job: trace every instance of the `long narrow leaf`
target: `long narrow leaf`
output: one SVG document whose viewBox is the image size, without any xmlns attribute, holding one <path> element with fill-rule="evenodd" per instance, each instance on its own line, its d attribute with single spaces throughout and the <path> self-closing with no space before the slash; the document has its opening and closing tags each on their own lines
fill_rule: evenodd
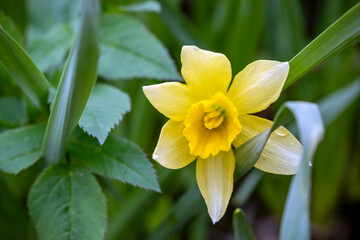
<svg viewBox="0 0 360 240">
<path fill-rule="evenodd" d="M 232 221 L 234 236 L 234 240 L 254 240 L 255 238 L 252 231 L 250 226 L 243 211 L 240 209 L 238 208 L 234 210 Z"/>
<path fill-rule="evenodd" d="M 334 120 L 360 95 L 360 78 L 348 85 L 340 89 L 321 100 L 318 104 L 323 118 L 326 126 Z"/>
<path fill-rule="evenodd" d="M 360 41 L 360 2 L 341 17 L 321 34 L 294 57 L 290 62 L 290 72 L 284 87 L 285 89 L 305 74 L 327 58 L 349 46 Z"/>
<path fill-rule="evenodd" d="M 301 142 L 303 146 L 302 158 L 299 169 L 296 175 L 293 177 L 288 195 L 281 226 L 280 235 L 280 239 L 300 239 L 304 239 L 302 240 L 310 239 L 310 222 L 309 218 L 310 200 L 311 178 L 311 169 L 309 163 L 311 162 L 317 146 L 324 134 L 324 128 L 322 119 L 317 105 L 309 105 L 307 106 L 300 103 L 290 103 L 285 106 L 290 109 L 296 120 Z"/>
<path fill-rule="evenodd" d="M 97 65 L 99 52 L 98 47 L 98 35 L 97 31 L 98 19 L 98 6 L 97 0 L 84 0 L 83 9 L 83 13 L 80 26 L 75 44 L 72 49 L 59 83 L 52 109 L 47 126 L 43 145 L 44 153 L 44 157 L 47 162 L 51 163 L 59 161 L 63 156 L 66 145 L 70 137 L 80 118 L 95 82 L 97 75 Z"/>
<path fill-rule="evenodd" d="M 33 102 L 37 107 L 46 107 L 46 101 L 49 85 L 48 81 L 28 55 L 20 45 L 0 26 L 0 61 L 17 83 L 20 87 L 25 93 Z"/>
</svg>

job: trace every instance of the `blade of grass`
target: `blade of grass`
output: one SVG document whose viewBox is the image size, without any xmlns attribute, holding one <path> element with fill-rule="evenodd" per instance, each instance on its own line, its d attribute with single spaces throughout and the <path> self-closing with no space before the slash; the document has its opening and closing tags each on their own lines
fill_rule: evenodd
<svg viewBox="0 0 360 240">
<path fill-rule="evenodd" d="M 48 92 L 49 84 L 45 77 L 21 46 L 0 26 L 0 61 L 21 88 L 37 107 L 41 107 L 46 109 L 46 100 Z"/>
<path fill-rule="evenodd" d="M 74 45 L 69 56 L 62 74 L 48 122 L 43 144 L 44 158 L 48 163 L 58 162 L 63 157 L 66 145 L 81 116 L 97 77 L 97 65 L 99 52 L 98 45 L 98 4 L 97 0 L 84 0 L 83 5 L 83 12 L 79 31 Z"/>
<path fill-rule="evenodd" d="M 284 89 L 286 88 L 295 82 L 301 77 L 320 63 L 329 57 L 339 52 L 347 47 L 360 41 L 360 3 L 358 3 L 335 22 L 314 40 L 309 44 L 293 58 L 290 60 L 290 72 L 284 87 Z"/>
<path fill-rule="evenodd" d="M 243 211 L 240 209 L 238 208 L 234 210 L 232 221 L 234 237 L 234 240 L 254 240 L 255 238 L 252 231 L 250 226 Z"/>
</svg>

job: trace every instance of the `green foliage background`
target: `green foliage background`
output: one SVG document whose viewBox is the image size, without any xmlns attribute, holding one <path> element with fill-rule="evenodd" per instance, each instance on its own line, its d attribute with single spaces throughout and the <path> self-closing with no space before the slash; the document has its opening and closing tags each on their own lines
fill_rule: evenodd
<svg viewBox="0 0 360 240">
<path fill-rule="evenodd" d="M 204 201 L 200 196 L 196 184 L 194 164 L 177 171 L 165 169 L 150 159 L 165 118 L 153 108 L 143 95 L 141 86 L 172 80 L 183 81 L 179 73 L 181 45 L 189 44 L 225 54 L 232 63 L 233 76 L 253 60 L 269 59 L 288 61 L 348 10 L 358 3 L 354 0 L 301 1 L 297 0 L 164 0 L 137 5 L 131 0 L 102 0 L 100 6 L 101 18 L 98 34 L 99 48 L 98 79 L 87 104 L 83 113 L 67 148 L 67 158 L 71 158 L 71 165 L 62 163 L 50 167 L 39 177 L 47 166 L 41 154 L 41 146 L 50 109 L 42 99 L 47 98 L 49 102 L 56 101 L 55 93 L 68 56 L 78 34 L 82 1 L 30 0 L 0 0 L 0 25 L 25 50 L 40 70 L 39 72 L 29 71 L 33 79 L 47 78 L 51 86 L 49 95 L 42 84 L 38 89 L 39 99 L 28 98 L 1 63 L 0 65 L 0 194 L 0 239 L 69 239 L 69 235 L 60 235 L 69 228 L 60 222 L 47 222 L 62 205 L 54 205 L 52 199 L 67 202 L 89 215 L 74 213 L 64 208 L 64 218 L 74 217 L 73 239 L 101 239 L 105 231 L 104 239 L 230 239 L 237 224 L 244 227 L 243 211 L 236 211 L 232 217 L 235 207 L 242 207 L 257 239 L 277 239 L 291 177 L 260 173 L 254 169 L 236 182 L 233 199 L 223 219 L 215 225 L 211 224 Z M 332 101 L 323 100 L 332 93 L 346 86 L 360 76 L 360 53 L 358 44 L 359 34 L 358 28 L 344 50 L 328 59 L 283 91 L 279 100 L 260 115 L 272 120 L 282 103 L 289 100 L 318 102 L 326 125 L 326 133 L 315 154 L 312 169 L 311 212 L 312 239 L 360 239 L 356 224 L 360 211 L 360 100 L 354 96 L 359 95 L 359 84 L 353 84 Z M 48 232 L 46 225 L 61 225 L 60 232 Z M 65 194 L 50 195 L 55 186 Z M 354 32 L 360 24 L 359 15 L 353 23 Z M 82 99 L 88 93 L 84 92 L 74 96 Z M 3 159 L 16 159 L 17 164 L 9 163 Z M 341 109 L 341 99 L 346 102 L 346 110 Z M 333 34 L 339 34 L 344 27 L 340 26 Z M 311 52 L 319 50 L 323 45 L 317 45 Z M 40 198 L 49 193 L 47 201 Z M 59 178 L 62 184 L 53 185 Z M 240 239 L 236 230 L 233 237 Z M 9 130 L 15 131 L 9 139 Z M 90 227 L 95 231 L 88 236 Z M 89 83 L 85 79 L 80 85 Z M 97 209 L 90 213 L 86 209 Z M 49 212 L 41 211 L 45 207 Z"/>
</svg>

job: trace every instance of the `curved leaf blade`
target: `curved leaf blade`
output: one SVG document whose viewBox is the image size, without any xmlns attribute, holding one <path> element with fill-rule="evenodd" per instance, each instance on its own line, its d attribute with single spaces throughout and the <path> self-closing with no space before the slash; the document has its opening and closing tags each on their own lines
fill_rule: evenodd
<svg viewBox="0 0 360 240">
<path fill-rule="evenodd" d="M 52 109 L 48 122 L 45 135 L 43 147 L 45 160 L 49 163 L 58 162 L 63 157 L 66 145 L 81 116 L 96 80 L 97 74 L 98 50 L 97 25 L 98 25 L 98 9 L 97 0 L 84 0 L 83 13 L 81 20 L 80 29 L 77 36 L 75 44 L 72 49 L 59 83 Z"/>
<path fill-rule="evenodd" d="M 127 12 L 154 12 L 159 13 L 161 10 L 161 6 L 159 2 L 150 0 L 151 1 L 138 2 L 125 5 L 119 5 L 118 8 L 120 11 Z"/>
<path fill-rule="evenodd" d="M 305 74 L 327 58 L 351 45 L 352 45 L 360 41 L 360 3 L 358 3 L 335 22 L 301 51 L 289 62 L 290 66 L 290 71 L 284 87 L 285 89 Z"/>
<path fill-rule="evenodd" d="M 46 108 L 46 100 L 48 92 L 49 84 L 45 77 L 21 46 L 0 26 L 0 61 L 8 72 L 14 79 L 20 87 L 36 106 Z"/>
<path fill-rule="evenodd" d="M 280 232 L 280 239 L 310 239 L 310 218 L 309 220 L 310 203 L 311 173 L 310 162 L 311 162 L 318 144 L 322 140 L 324 133 L 324 128 L 322 119 L 318 108 L 316 104 L 308 105 L 297 102 L 290 102 L 285 105 L 293 114 L 296 120 L 300 136 L 300 140 L 303 146 L 302 159 L 297 174 L 293 177 L 288 194 L 285 208 L 282 220 Z"/>
<path fill-rule="evenodd" d="M 32 187 L 29 196 L 28 203 L 30 214 L 34 222 L 39 235 L 39 239 L 47 240 L 48 239 L 57 240 L 80 239 L 85 239 L 94 240 L 103 239 L 106 228 L 106 207 L 105 198 L 97 181 L 87 169 L 80 167 L 70 167 L 66 164 L 57 164 L 50 167 L 43 172 Z"/>
<path fill-rule="evenodd" d="M 327 96 L 318 103 L 323 118 L 326 126 L 334 120 L 360 95 L 360 77 L 354 81 L 346 86 Z"/>
</svg>

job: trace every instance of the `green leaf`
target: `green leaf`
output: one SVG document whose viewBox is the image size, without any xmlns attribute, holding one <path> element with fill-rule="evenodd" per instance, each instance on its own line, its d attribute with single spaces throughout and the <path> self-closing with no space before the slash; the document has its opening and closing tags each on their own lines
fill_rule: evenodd
<svg viewBox="0 0 360 240">
<path fill-rule="evenodd" d="M 276 114 L 272 127 L 259 134 L 243 144 L 234 151 L 235 155 L 236 163 L 236 167 L 234 175 L 236 179 L 241 177 L 251 169 L 259 158 L 272 132 L 276 130 L 279 126 L 284 125 L 291 122 L 294 118 L 289 114 L 283 114 L 284 109 L 291 108 L 288 106 L 298 105 L 298 108 L 304 108 L 306 111 L 309 107 L 311 109 L 311 113 L 304 112 L 304 114 L 321 114 L 316 104 L 311 103 L 307 102 L 296 102 L 288 101 L 283 104 Z"/>
<path fill-rule="evenodd" d="M 114 178 L 118 180 L 148 189 L 154 190 L 160 192 L 160 189 L 157 181 L 156 174 L 151 164 L 147 159 L 145 155 L 139 148 L 137 145 L 127 140 L 116 135 L 110 135 L 104 145 L 100 147 L 96 140 L 90 137 L 81 131 L 76 131 L 69 149 L 70 153 L 82 162 L 86 166 L 96 173 L 106 177 Z"/>
<path fill-rule="evenodd" d="M 318 103 L 325 125 L 328 125 L 342 113 L 360 94 L 360 79 L 357 79 L 348 85 L 340 89 L 324 98 Z"/>
<path fill-rule="evenodd" d="M 31 59 L 19 44 L 0 26 L 0 61 L 9 73 L 14 79 L 20 87 L 25 93 L 34 103 L 38 107 L 46 107 L 46 100 L 49 84 L 47 80 Z"/>
<path fill-rule="evenodd" d="M 234 236 L 234 240 L 254 240 L 255 238 L 252 231 L 250 226 L 243 211 L 240 209 L 238 208 L 234 210 L 232 221 Z"/>
<path fill-rule="evenodd" d="M 200 192 L 197 186 L 194 186 L 187 191 L 174 205 L 158 226 L 156 228 L 150 235 L 146 240 L 165 240 L 170 239 L 170 237 L 185 225 L 197 212 L 201 210 L 202 204 L 203 204 Z"/>
<path fill-rule="evenodd" d="M 260 35 L 264 32 L 263 28 L 264 20 L 264 16 L 265 0 L 243 0 L 241 1 L 232 1 L 232 2 L 231 6 L 227 5 L 230 9 L 223 15 L 227 16 L 226 21 L 226 25 L 221 27 L 218 38 L 223 40 L 225 42 L 223 45 L 226 55 L 230 60 L 232 65 L 232 69 L 242 69 L 257 55 L 256 51 L 258 48 L 259 42 L 261 39 Z M 231 1 L 223 1 L 222 4 L 229 4 Z M 218 23 L 217 18 L 214 18 L 216 23 Z M 227 38 L 223 38 L 224 34 L 226 34 Z M 231 17 L 228 15 L 232 13 Z"/>
<path fill-rule="evenodd" d="M 3 12 L 0 12 L 0 26 L 2 26 L 9 35 L 13 37 L 15 41 L 22 45 L 23 41 L 23 38 L 20 31 L 18 29 L 15 24 L 10 17 L 6 16 Z"/>
<path fill-rule="evenodd" d="M 9 97 L 4 97 L 0 98 L 0 122 L 4 121 L 5 122 L 11 125 L 19 125 L 24 124 L 27 120 L 27 115 L 26 108 L 25 104 L 22 99 Z"/>
<path fill-rule="evenodd" d="M 45 129 L 45 125 L 41 124 L 6 131 L 0 134 L 0 169 L 6 172 L 16 174 L 22 170 L 30 166 L 36 162 L 42 156 L 41 145 Z"/>
<path fill-rule="evenodd" d="M 27 32 L 27 39 L 30 43 L 33 37 L 35 37 L 38 33 L 42 34 L 50 30 L 53 26 L 57 26 L 59 24 L 68 23 L 68 24 L 72 23 L 78 19 L 81 12 L 82 0 L 64 0 L 60 1 L 56 0 L 29 0 L 27 5 L 28 7 L 29 18 L 29 22 Z"/>
<path fill-rule="evenodd" d="M 297 174 L 293 177 L 288 194 L 284 212 L 283 214 L 280 232 L 280 239 L 301 239 L 303 240 L 310 239 L 310 222 L 309 218 L 310 204 L 311 175 L 310 162 L 311 162 L 318 144 L 321 140 L 323 138 L 324 130 L 323 122 L 317 105 L 313 104 L 306 104 L 298 102 L 292 102 L 285 105 L 292 113 L 296 120 L 301 142 L 303 147 L 302 159 Z"/>
<path fill-rule="evenodd" d="M 104 143 L 108 135 L 111 130 L 118 122 L 122 120 L 123 116 L 126 112 L 130 111 L 130 100 L 129 96 L 125 93 L 109 85 L 103 84 L 97 84 L 94 88 L 90 96 L 86 106 L 79 122 L 79 126 L 85 131 L 91 135 L 97 138 L 101 146 Z"/>
<path fill-rule="evenodd" d="M 263 172 L 255 168 L 253 169 L 252 169 L 250 173 L 242 180 L 240 185 L 234 194 L 231 201 L 233 205 L 237 206 L 241 206 L 246 203 L 249 198 L 255 189 L 263 175 Z"/>
<path fill-rule="evenodd" d="M 132 18 L 118 14 L 104 14 L 102 19 L 101 38 L 101 55 L 99 65 L 99 74 L 106 79 L 119 79 L 142 78 L 150 78 L 172 80 L 180 80 L 181 78 L 176 69 L 173 62 L 164 46 L 139 22 Z"/>
<path fill-rule="evenodd" d="M 290 62 L 290 71 L 284 87 L 285 89 L 313 68 L 330 56 L 339 52 L 347 47 L 360 41 L 360 3 L 358 3 L 341 17 L 321 34 L 294 57 Z"/>
<path fill-rule="evenodd" d="M 122 5 L 118 6 L 118 8 L 120 11 L 127 12 L 157 12 L 157 13 L 161 11 L 161 5 L 156 1 L 151 1 L 151 0 L 149 1 L 139 2 L 126 5 Z"/>
<path fill-rule="evenodd" d="M 50 167 L 43 172 L 31 188 L 28 201 L 29 211 L 39 235 L 39 240 L 56 240 L 81 239 L 94 240 L 103 239 L 106 228 L 106 207 L 105 198 L 98 183 L 88 170 L 82 167 L 70 167 L 66 164 L 57 164 Z"/>
<path fill-rule="evenodd" d="M 58 67 L 62 62 L 65 57 L 65 55 L 70 47 L 71 41 L 73 37 L 73 31 L 70 25 L 66 24 L 59 24 L 52 28 L 48 31 L 44 33 L 35 35 L 29 44 L 28 52 L 38 66 L 41 71 L 46 71 L 53 67 Z"/>
<path fill-rule="evenodd" d="M 63 156 L 68 141 L 81 116 L 96 80 L 97 74 L 98 50 L 97 25 L 98 25 L 98 9 L 97 0 L 85 0 L 83 8 L 83 13 L 75 44 L 72 49 L 59 83 L 52 109 L 48 122 L 45 135 L 43 147 L 45 160 L 49 163 L 58 162 Z"/>
<path fill-rule="evenodd" d="M 318 102 L 320 112 L 325 126 L 330 125 L 336 118 L 340 116 L 343 112 L 355 99 L 359 97 L 360 93 L 360 79 L 354 81 L 348 85 L 330 94 L 319 101 Z M 243 205 L 248 199 L 255 189 L 259 181 L 264 173 L 254 168 L 246 177 L 242 182 L 233 196 L 232 201 L 233 204 L 239 206 Z M 292 129 L 292 126 L 291 127 L 288 129 Z"/>
</svg>

